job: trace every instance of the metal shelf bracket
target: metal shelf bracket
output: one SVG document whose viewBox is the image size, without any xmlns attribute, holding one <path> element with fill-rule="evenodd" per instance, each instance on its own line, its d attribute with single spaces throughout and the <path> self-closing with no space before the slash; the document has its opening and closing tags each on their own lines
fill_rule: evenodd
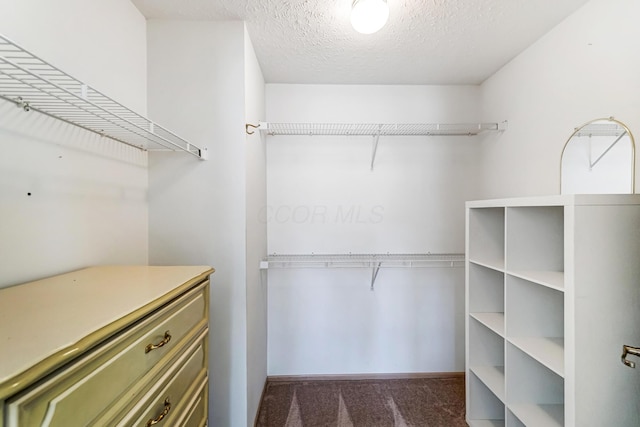
<svg viewBox="0 0 640 427">
<path fill-rule="evenodd" d="M 373 171 L 374 167 L 375 159 L 377 151 L 380 134 L 379 131 L 377 134 L 373 136 L 372 159 L 371 157 L 371 159 L 370 170 Z"/>
<path fill-rule="evenodd" d="M 376 280 L 382 263 L 380 262 L 378 262 L 376 266 L 375 265 L 372 272 L 372 276 L 370 290 L 373 291 L 374 291 L 374 285 Z"/>
<path fill-rule="evenodd" d="M 250 123 L 246 123 L 245 126 L 245 130 L 246 134 L 251 135 L 252 135 L 256 132 L 253 129 L 260 129 L 260 123 L 259 125 L 255 125 Z M 252 129 L 250 132 L 249 128 L 251 128 Z"/>
<path fill-rule="evenodd" d="M 18 97 L 15 101 L 18 108 L 22 108 L 25 112 L 29 112 L 31 108 L 28 102 L 22 99 L 22 97 Z"/>
<path fill-rule="evenodd" d="M 627 135 L 627 131 L 625 129 L 606 150 L 594 161 L 592 163 L 591 158 L 591 149 L 589 150 L 590 164 L 590 169 L 592 169 L 621 139 Z"/>
</svg>

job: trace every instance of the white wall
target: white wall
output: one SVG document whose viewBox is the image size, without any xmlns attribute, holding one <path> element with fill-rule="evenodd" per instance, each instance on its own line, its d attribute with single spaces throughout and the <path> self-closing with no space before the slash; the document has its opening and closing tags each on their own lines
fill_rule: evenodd
<svg viewBox="0 0 640 427">
<path fill-rule="evenodd" d="M 238 426 L 252 424 L 256 393 L 260 393 L 264 382 L 259 364 L 248 371 L 248 364 L 261 357 L 264 338 L 259 325 L 264 316 L 257 261 L 265 247 L 266 228 L 254 221 L 256 206 L 264 199 L 264 166 L 258 166 L 263 156 L 260 142 L 245 136 L 245 114 L 260 115 L 262 77 L 247 39 L 243 22 L 148 21 L 149 115 L 199 145 L 208 147 L 210 160 L 201 162 L 190 158 L 160 153 L 150 154 L 149 182 L 150 260 L 152 264 L 211 264 L 217 271 L 212 275 L 210 338 L 210 424 L 217 426 Z M 249 358 L 248 348 L 257 352 Z"/>
<path fill-rule="evenodd" d="M 640 137 L 640 57 L 640 28 L 637 24 L 640 19 L 640 2 L 633 0 L 592 0 L 568 18 L 482 84 L 483 116 L 486 121 L 494 117 L 503 117 L 509 121 L 509 129 L 503 135 L 486 137 L 483 144 L 483 198 L 554 194 L 559 194 L 560 160 L 563 145 L 576 127 L 592 119 L 613 116 L 627 125 L 636 138 Z"/>
<path fill-rule="evenodd" d="M 475 137 L 380 137 L 374 171 L 370 170 L 372 140 L 368 137 L 268 137 L 267 175 L 268 203 L 262 218 L 268 223 L 268 253 L 464 253 L 464 200 L 477 198 L 479 139 Z M 367 270 L 269 270 L 269 375 L 284 375 L 461 371 L 464 367 L 463 274 L 462 269 L 383 270 L 378 276 L 375 293 L 369 291 L 371 271 Z M 271 122 L 461 123 L 478 121 L 480 113 L 480 91 L 476 86 L 352 86 L 267 84 L 267 120 Z"/>
<path fill-rule="evenodd" d="M 146 114 L 146 20 L 129 0 L 97 0 L 90 3 L 80 0 L 0 0 L 0 33 L 55 66 L 141 114 Z"/>
<path fill-rule="evenodd" d="M 261 273 L 259 267 L 260 261 L 267 255 L 267 224 L 261 220 L 259 213 L 266 204 L 266 144 L 258 131 L 250 136 L 246 136 L 246 210 L 247 246 L 246 259 L 247 281 L 246 285 L 247 299 L 247 422 L 252 426 L 258 410 L 267 374 L 267 276 Z M 257 123 L 265 120 L 265 82 L 250 39 L 245 29 L 245 114 L 247 123 Z"/>
<path fill-rule="evenodd" d="M 0 159 L 0 287 L 19 283 L 92 265 L 105 264 L 147 264 L 147 157 L 145 153 L 35 112 L 26 113 L 9 102 L 0 99 L 0 141 L 3 151 Z M 146 27 L 144 18 L 128 0 L 99 0 L 88 3 L 80 0 L 49 1 L 41 0 L 0 0 L 0 33 L 73 76 L 143 114 L 146 110 Z"/>
</svg>

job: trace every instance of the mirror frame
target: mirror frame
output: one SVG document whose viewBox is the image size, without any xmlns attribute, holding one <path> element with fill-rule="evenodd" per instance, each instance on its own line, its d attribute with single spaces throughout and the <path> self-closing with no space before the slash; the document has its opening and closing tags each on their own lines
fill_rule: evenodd
<svg viewBox="0 0 640 427">
<path fill-rule="evenodd" d="M 564 144 L 560 158 L 560 180 L 559 193 L 562 194 L 562 168 L 565 151 L 569 143 L 575 135 L 581 131 L 584 127 L 595 122 L 602 121 L 607 121 L 616 123 L 624 129 L 630 138 L 632 154 L 631 159 L 631 193 L 627 194 L 635 194 L 636 168 L 636 150 L 635 141 L 633 135 L 627 126 L 622 122 L 611 117 L 606 118 L 599 118 L 591 120 L 578 127 L 574 128 L 574 132 L 570 136 Z"/>
</svg>

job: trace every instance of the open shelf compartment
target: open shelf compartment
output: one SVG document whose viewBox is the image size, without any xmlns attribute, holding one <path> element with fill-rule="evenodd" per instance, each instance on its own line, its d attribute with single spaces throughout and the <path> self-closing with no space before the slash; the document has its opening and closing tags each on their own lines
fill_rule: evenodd
<svg viewBox="0 0 640 427">
<path fill-rule="evenodd" d="M 499 399 L 503 402 L 505 397 L 504 352 L 504 339 L 479 321 L 471 317 L 468 320 L 469 340 L 468 361 L 469 370 L 474 373 L 483 384 Z"/>
<path fill-rule="evenodd" d="M 469 391 L 475 398 L 468 404 L 466 418 L 469 426 L 477 427 L 504 426 L 505 410 L 505 405 L 474 373 L 470 373 L 468 380 Z"/>
<path fill-rule="evenodd" d="M 507 340 L 515 345 L 561 377 L 564 377 L 564 293 L 541 285 L 508 275 L 506 282 L 506 297 L 507 303 L 506 316 L 506 334 Z"/>
<path fill-rule="evenodd" d="M 505 257 L 505 212 L 504 208 L 468 208 L 468 258 L 470 262 L 490 268 L 496 269 L 500 271 L 504 269 Z"/>
<path fill-rule="evenodd" d="M 507 368 L 506 383 L 507 405 L 508 410 L 525 426 L 548 427 L 564 426 L 564 379 L 550 370 L 510 343 L 507 343 Z"/>
<path fill-rule="evenodd" d="M 564 206 L 534 206 L 532 207 L 508 207 L 506 211 L 507 236 L 506 243 L 506 270 L 514 275 L 558 289 L 564 288 Z"/>
<path fill-rule="evenodd" d="M 469 266 L 468 287 L 469 315 L 491 329 L 500 336 L 504 337 L 504 273 L 479 265 L 471 263 Z"/>
</svg>

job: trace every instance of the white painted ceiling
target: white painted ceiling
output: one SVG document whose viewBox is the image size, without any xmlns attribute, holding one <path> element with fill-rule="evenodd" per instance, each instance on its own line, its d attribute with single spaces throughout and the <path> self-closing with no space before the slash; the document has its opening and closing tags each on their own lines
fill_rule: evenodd
<svg viewBox="0 0 640 427">
<path fill-rule="evenodd" d="M 226 20 L 245 20 L 266 81 L 272 83 L 396 84 L 479 84 L 589 0 L 389 0 L 390 18 L 386 26 L 374 35 L 361 35 L 352 29 L 349 19 L 351 0 L 131 0 L 148 19 Z"/>
</svg>

